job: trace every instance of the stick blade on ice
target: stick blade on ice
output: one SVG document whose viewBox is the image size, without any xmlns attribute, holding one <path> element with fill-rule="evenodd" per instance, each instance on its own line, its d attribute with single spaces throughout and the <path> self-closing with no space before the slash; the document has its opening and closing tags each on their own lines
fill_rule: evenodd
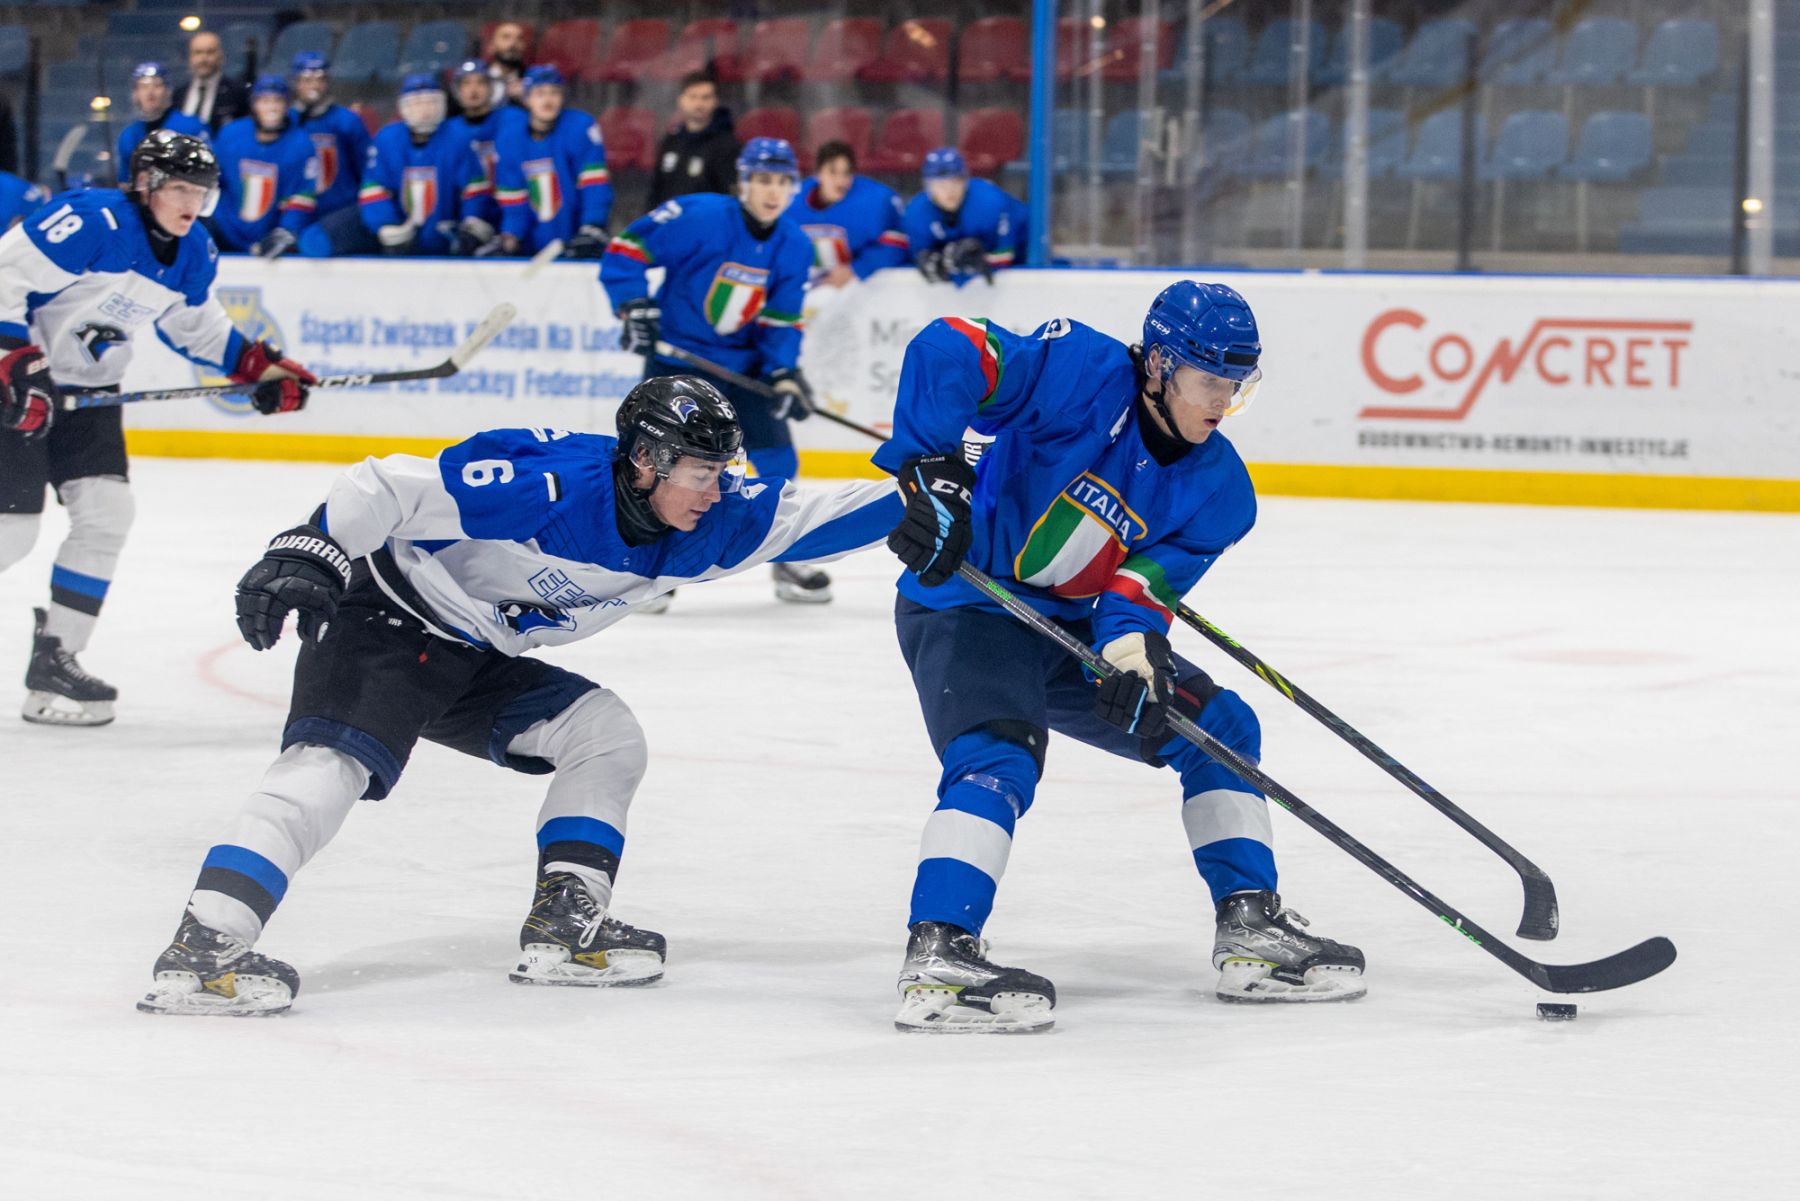
<svg viewBox="0 0 1800 1201">
<path fill-rule="evenodd" d="M 1676 947 L 1667 937 L 1657 936 L 1606 958 L 1588 963 L 1554 965 L 1534 964 L 1528 975 L 1541 987 L 1548 991 L 1562 994 L 1604 991 L 1625 987 L 1639 982 L 1663 971 L 1676 960 Z"/>
</svg>

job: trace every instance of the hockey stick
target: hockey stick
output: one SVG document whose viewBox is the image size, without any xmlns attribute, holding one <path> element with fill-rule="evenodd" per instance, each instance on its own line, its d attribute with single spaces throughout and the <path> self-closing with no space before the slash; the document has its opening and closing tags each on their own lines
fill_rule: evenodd
<svg viewBox="0 0 1800 1201">
<path fill-rule="evenodd" d="M 57 183 L 57 191 L 67 191 L 69 186 L 68 173 L 74 155 L 84 138 L 87 121 L 82 121 L 71 127 L 60 140 L 53 157 L 52 167 Z"/>
<path fill-rule="evenodd" d="M 1171 713 L 1168 728 L 1209 755 L 1429 911 L 1467 939 L 1540 988 L 1559 994 L 1586 993 L 1614 989 L 1637 983 L 1669 967 L 1677 953 L 1669 939 L 1657 936 L 1606 958 L 1583 964 L 1543 964 L 1524 956 L 1445 903 L 1248 761 L 1180 713 Z M 1098 677 L 1105 678 L 1115 673 L 1115 668 L 1070 632 L 1046 618 L 978 569 L 966 563 L 958 566 L 958 575 L 1034 630 L 1059 644 Z"/>
<path fill-rule="evenodd" d="M 565 248 L 564 242 L 560 239 L 554 239 L 533 255 L 520 274 L 521 280 L 530 280 L 540 273 L 545 266 L 559 257 Z"/>
<path fill-rule="evenodd" d="M 387 372 L 359 373 L 320 377 L 310 388 L 354 388 L 382 384 L 443 378 L 455 375 L 511 322 L 518 310 L 510 303 L 502 303 L 494 308 L 443 362 L 428 368 Z M 157 401 L 214 397 L 246 393 L 255 389 L 256 383 L 233 383 L 122 394 L 104 391 L 63 391 L 60 396 L 60 408 L 65 411 Z"/>
<path fill-rule="evenodd" d="M 1321 723 L 1504 860 L 1520 877 L 1524 892 L 1524 910 L 1517 932 L 1518 937 L 1539 941 L 1554 939 L 1558 931 L 1559 915 L 1554 885 L 1548 875 L 1488 828 L 1404 766 L 1375 743 L 1279 673 L 1207 619 L 1183 604 L 1176 609 L 1181 620 Z"/>
<path fill-rule="evenodd" d="M 783 397 L 775 388 L 763 381 L 749 377 L 663 341 L 655 342 L 655 352 L 658 357 L 679 361 L 722 380 L 755 392 L 770 399 L 778 400 Z M 833 413 L 821 407 L 809 406 L 808 411 L 840 425 L 880 441 L 888 441 L 887 437 L 874 429 Z"/>
</svg>

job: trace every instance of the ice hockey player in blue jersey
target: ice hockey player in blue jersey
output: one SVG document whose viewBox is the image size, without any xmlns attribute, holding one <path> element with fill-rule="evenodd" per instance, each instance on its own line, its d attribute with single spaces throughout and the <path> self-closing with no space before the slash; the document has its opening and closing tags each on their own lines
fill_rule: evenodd
<svg viewBox="0 0 1800 1201">
<path fill-rule="evenodd" d="M 1018 244 L 1014 221 L 1021 203 L 987 179 L 970 179 L 963 155 L 953 147 L 941 147 L 928 153 L 922 165 L 923 191 L 906 206 L 904 226 L 912 259 L 928 282 L 951 282 L 960 287 L 979 275 L 990 280 L 994 271 L 1013 264 Z"/>
<path fill-rule="evenodd" d="M 205 220 L 222 250 L 246 251 L 271 260 L 293 248 L 300 233 L 313 222 L 316 209 L 314 190 L 317 167 L 311 139 L 299 127 L 289 106 L 289 86 L 284 76 L 269 73 L 258 77 L 251 90 L 251 114 L 228 123 L 219 133 L 215 146 L 221 172 L 220 206 Z"/>
<path fill-rule="evenodd" d="M 495 146 L 496 166 L 495 196 L 501 215 L 501 254 L 535 254 L 554 241 L 564 242 L 563 258 L 598 260 L 606 249 L 613 195 L 599 126 L 589 114 L 566 108 L 564 77 L 555 66 L 544 64 L 530 67 L 523 76 L 524 109 L 509 110 L 500 120 Z"/>
<path fill-rule="evenodd" d="M 905 208 L 896 191 L 877 181 L 857 174 L 854 150 L 846 141 L 829 141 L 818 148 L 815 176 L 804 184 L 785 215 L 799 223 L 813 243 L 815 258 L 812 285 L 840 288 L 884 268 L 909 263 L 908 242 L 902 227 Z"/>
<path fill-rule="evenodd" d="M 310 257 L 356 254 L 421 255 L 472 255 L 496 236 L 496 214 L 491 187 L 466 139 L 446 122 L 447 97 L 432 75 L 416 72 L 401 81 L 397 119 L 380 130 L 372 141 L 359 199 L 359 217 L 354 221 L 344 212 L 323 223 L 301 242 L 301 252 Z"/>
<path fill-rule="evenodd" d="M 452 74 L 452 87 L 460 112 L 446 123 L 452 137 L 467 142 L 491 191 L 496 175 L 497 165 L 495 144 L 502 115 L 512 110 L 511 106 L 497 107 L 496 98 L 505 94 L 490 77 L 488 64 L 479 57 L 463 61 Z"/>
<path fill-rule="evenodd" d="M 356 206 L 370 141 L 368 130 L 359 114 L 330 99 L 329 60 L 321 53 L 303 50 L 294 56 L 290 72 L 295 104 L 295 119 L 312 144 L 317 169 L 315 183 L 315 213 L 318 220 Z"/>
<path fill-rule="evenodd" d="M 282 749 L 224 839 L 207 853 L 173 941 L 153 966 L 154 986 L 138 1008 L 164 1014 L 239 1015 L 279 1012 L 289 1007 L 300 983 L 293 968 L 252 949 L 297 873 L 335 833 L 357 800 L 389 797 L 420 737 L 528 775 L 554 773 L 536 819 L 536 889 L 510 979 L 520 983 L 599 987 L 645 984 L 663 975 L 664 936 L 622 923 L 610 912 L 631 801 L 649 760 L 643 732 L 621 698 L 575 673 L 525 655 L 601 633 L 668 588 L 730 576 L 767 562 L 833 557 L 878 544 L 903 510 L 890 480 L 802 491 L 782 479 L 742 480 L 739 422 L 720 392 L 698 378 L 658 376 L 638 384 L 620 405 L 617 438 L 543 429 L 501 429 L 477 435 L 429 459 L 401 455 L 367 460 L 341 476 L 310 520 L 277 536 L 237 586 L 238 628 L 255 649 L 273 646 L 289 609 L 297 610 L 301 644 Z"/>
<path fill-rule="evenodd" d="M 47 189 L 11 173 L 0 171 L 0 233 L 4 233 L 49 199 L 50 194 Z"/>
<path fill-rule="evenodd" d="M 812 244 L 798 224 L 784 217 L 798 180 L 798 166 L 790 144 L 778 138 L 754 138 L 744 146 L 738 162 L 738 197 L 701 193 L 673 198 L 634 222 L 611 241 L 601 267 L 601 280 L 622 323 L 621 350 L 646 355 L 646 377 L 690 372 L 692 368 L 655 354 L 659 339 L 742 375 L 763 379 L 781 395 L 779 401 L 726 381 L 715 381 L 738 411 L 750 460 L 760 475 L 791 479 L 799 469 L 788 422 L 809 416 L 813 396 L 798 364 L 804 287 L 813 262 Z M 779 563 L 774 570 L 777 596 L 804 604 L 830 601 L 829 577 L 821 570 Z M 665 281 L 652 299 L 646 273 L 653 265 L 665 268 Z"/>
<path fill-rule="evenodd" d="M 216 248 L 196 219 L 216 195 L 220 168 L 205 141 L 163 128 L 148 135 L 133 154 L 127 189 L 81 189 L 53 197 L 0 239 L 0 571 L 23 559 L 36 540 L 47 484 L 54 488 L 69 518 L 70 532 L 54 558 L 48 611 L 37 610 L 37 635 L 26 678 L 25 720 L 50 724 L 99 725 L 112 720 L 117 690 L 83 671 L 75 656 L 86 649 L 134 515 L 119 407 L 98 407 L 57 414 L 59 388 L 117 389 L 132 357 L 132 333 L 149 324 L 165 343 L 193 361 L 226 371 L 235 382 L 257 382 L 251 404 L 265 415 L 302 408 L 313 376 L 270 344 L 243 337 L 210 291 L 216 272 Z"/>
<path fill-rule="evenodd" d="M 1023 337 L 981 320 L 936 320 L 912 341 L 903 360 L 892 439 L 877 451 L 874 462 L 898 475 L 909 511 L 888 542 L 907 566 L 895 608 L 898 635 L 942 769 L 937 805 L 925 827 L 913 892 L 897 1025 L 904 1030 L 1024 1032 L 1052 1025 L 1055 988 L 1040 975 L 988 962 L 983 936 L 1017 823 L 1033 804 L 1050 730 L 1129 759 L 1169 767 L 1180 776 L 1187 843 L 1218 911 L 1213 956 L 1220 999 L 1243 1001 L 1350 1000 L 1364 992 L 1361 951 L 1312 935 L 1279 903 L 1267 807 L 1261 794 L 1166 728 L 1169 711 L 1181 712 L 1253 762 L 1260 758 L 1260 727 L 1248 704 L 1172 652 L 1167 636 L 1175 606 L 1206 570 L 1252 527 L 1256 507 L 1248 472 L 1217 426 L 1247 401 L 1261 376 L 1259 331 L 1247 302 L 1228 286 L 1182 281 L 1161 292 L 1149 310 L 1140 349 L 1060 318 Z M 1011 617 L 954 573 L 966 559 L 1095 648 L 1119 672 L 1097 686 L 1074 659 Z M 964 429 L 995 439 L 973 469 L 961 453 Z"/>
<path fill-rule="evenodd" d="M 117 145 L 115 167 L 122 177 L 128 169 L 132 153 L 148 134 L 159 128 L 166 128 L 205 140 L 210 138 L 205 124 L 196 117 L 172 109 L 172 87 L 162 64 L 153 60 L 137 64 L 132 73 L 132 100 L 137 116 L 120 134 Z"/>
</svg>

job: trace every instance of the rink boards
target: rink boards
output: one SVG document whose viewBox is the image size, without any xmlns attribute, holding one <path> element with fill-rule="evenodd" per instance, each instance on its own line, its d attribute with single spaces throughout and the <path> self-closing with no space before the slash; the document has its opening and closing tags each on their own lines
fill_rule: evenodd
<svg viewBox="0 0 1800 1201">
<path fill-rule="evenodd" d="M 1265 383 L 1255 405 L 1226 425 L 1264 493 L 1553 504 L 1800 511 L 1800 350 L 1785 321 L 1800 305 L 1800 282 L 1729 279 L 1198 272 L 1236 287 L 1252 302 L 1262 331 Z M 219 295 L 243 329 L 276 339 L 319 374 L 435 364 L 498 302 L 517 304 L 518 320 L 459 376 L 427 383 L 317 396 L 305 413 L 263 420 L 240 401 L 148 403 L 129 410 L 130 446 L 138 454 L 350 461 L 372 453 L 430 453 L 481 428 L 514 425 L 610 431 L 612 410 L 640 373 L 639 359 L 617 351 L 618 327 L 590 264 L 554 264 L 527 280 L 519 263 L 221 260 Z M 810 299 L 803 364 L 825 404 L 851 419 L 885 429 L 908 340 L 935 316 L 983 317 L 1020 331 L 1063 316 L 1135 342 L 1148 301 L 1183 272 L 1015 270 L 961 289 L 927 285 L 912 271 L 888 271 L 841 293 L 825 291 Z M 804 470 L 815 476 L 874 475 L 863 436 L 817 419 L 797 428 Z M 126 389 L 188 384 L 205 375 L 140 331 Z"/>
</svg>

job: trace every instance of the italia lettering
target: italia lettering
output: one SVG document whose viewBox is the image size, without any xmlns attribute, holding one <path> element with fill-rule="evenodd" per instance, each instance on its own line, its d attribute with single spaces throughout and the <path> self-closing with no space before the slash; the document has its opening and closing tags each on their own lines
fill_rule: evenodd
<svg viewBox="0 0 1800 1201">
<path fill-rule="evenodd" d="M 1144 525 L 1123 503 L 1115 494 L 1090 476 L 1085 475 L 1072 483 L 1064 492 L 1068 499 L 1095 516 L 1114 531 L 1120 542 L 1128 546 L 1132 542 L 1143 537 Z"/>
</svg>

